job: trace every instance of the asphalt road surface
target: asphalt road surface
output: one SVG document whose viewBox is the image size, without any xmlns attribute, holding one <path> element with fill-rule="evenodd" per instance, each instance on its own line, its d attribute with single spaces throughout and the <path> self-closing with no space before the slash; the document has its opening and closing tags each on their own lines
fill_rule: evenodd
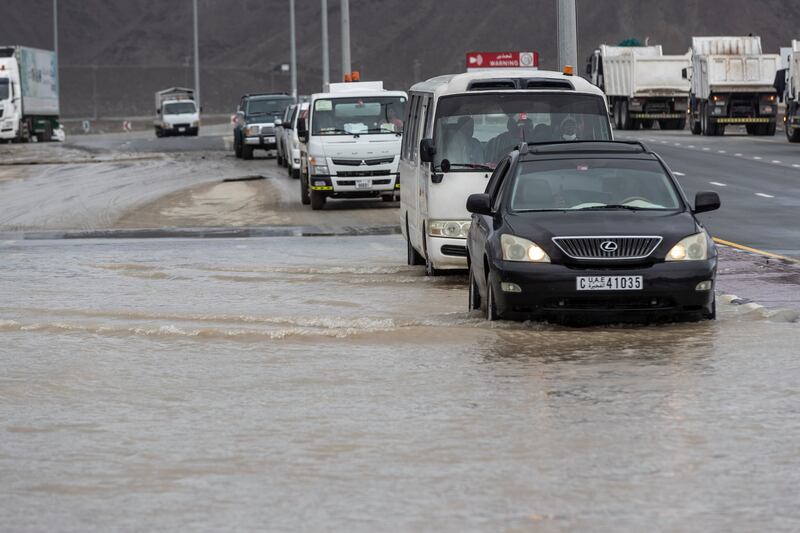
<svg viewBox="0 0 800 533">
<path fill-rule="evenodd" d="M 789 143 L 781 131 L 773 137 L 746 136 L 743 129 L 728 128 L 729 133 L 721 137 L 707 137 L 692 135 L 688 130 L 680 132 L 649 130 L 615 132 L 619 140 L 641 140 L 663 157 L 692 199 L 697 191 L 713 190 L 719 193 L 722 201 L 722 210 L 699 216 L 714 237 L 783 255 L 800 258 L 800 144 Z"/>
</svg>

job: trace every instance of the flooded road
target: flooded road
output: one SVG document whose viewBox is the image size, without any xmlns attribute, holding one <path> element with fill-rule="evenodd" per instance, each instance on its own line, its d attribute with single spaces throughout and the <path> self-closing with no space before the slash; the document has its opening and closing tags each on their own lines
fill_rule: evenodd
<svg viewBox="0 0 800 533">
<path fill-rule="evenodd" d="M 8 531 L 165 530 L 529 531 L 608 530 L 619 531 L 796 530 L 800 522 L 797 500 L 800 465 L 798 324 L 745 307 L 719 303 L 717 322 L 641 327 L 568 328 L 530 323 L 489 324 L 466 312 L 467 293 L 463 277 L 426 278 L 421 268 L 407 267 L 400 236 L 244 239 L 44 241 L 0 242 L 0 498 L 0 523 Z"/>
</svg>

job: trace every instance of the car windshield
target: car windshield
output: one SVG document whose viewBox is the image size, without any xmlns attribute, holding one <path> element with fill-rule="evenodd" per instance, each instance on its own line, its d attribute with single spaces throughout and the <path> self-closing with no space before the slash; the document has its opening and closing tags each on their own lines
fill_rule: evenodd
<svg viewBox="0 0 800 533">
<path fill-rule="evenodd" d="M 494 168 L 498 162 L 523 141 L 530 143 L 569 140 L 610 140 L 611 134 L 605 105 L 601 96 L 580 94 L 531 92 L 518 93 L 507 94 L 483 93 L 443 97 L 438 102 L 433 136 L 436 149 L 434 164 L 436 168 L 441 168 L 441 162 L 446 159 L 450 162 L 452 171 L 485 171 L 486 167 Z"/>
<path fill-rule="evenodd" d="M 4 100 L 9 98 L 10 93 L 9 88 L 9 79 L 0 79 L 0 100 Z"/>
<path fill-rule="evenodd" d="M 270 115 L 278 116 L 283 114 L 287 106 L 291 105 L 292 101 L 291 97 L 280 97 L 282 98 L 264 99 L 253 99 L 248 101 L 246 114 L 249 116 Z"/>
<path fill-rule="evenodd" d="M 190 114 L 196 112 L 196 108 L 194 102 L 188 101 L 184 102 L 169 103 L 164 105 L 164 114 L 172 115 L 181 114 Z"/>
<path fill-rule="evenodd" d="M 402 134 L 406 97 L 392 97 L 355 97 L 315 100 L 312 120 L 312 135 L 346 135 L 369 134 Z"/>
<path fill-rule="evenodd" d="M 511 186 L 511 211 L 590 210 L 608 209 L 653 210 L 678 210 L 681 205 L 677 191 L 660 163 L 652 160 L 608 159 L 564 159 L 560 160 L 530 161 L 519 164 Z"/>
</svg>

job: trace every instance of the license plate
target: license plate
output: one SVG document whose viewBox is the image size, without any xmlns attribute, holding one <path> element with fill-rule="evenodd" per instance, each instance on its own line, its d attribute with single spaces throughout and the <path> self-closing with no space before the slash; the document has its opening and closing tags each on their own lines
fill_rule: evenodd
<svg viewBox="0 0 800 533">
<path fill-rule="evenodd" d="M 275 141 L 275 137 L 266 137 L 264 140 L 264 142 L 269 143 L 274 143 Z"/>
<path fill-rule="evenodd" d="M 186 128 L 185 127 L 181 127 L 177 130 L 180 132 L 185 132 L 186 130 Z"/>
<path fill-rule="evenodd" d="M 643 276 L 581 276 L 576 278 L 576 289 L 579 291 L 604 290 L 639 290 L 643 289 Z"/>
<path fill-rule="evenodd" d="M 359 179 L 358 181 L 357 179 L 355 185 L 357 189 L 369 189 L 371 186 L 371 180 L 365 179 Z"/>
</svg>

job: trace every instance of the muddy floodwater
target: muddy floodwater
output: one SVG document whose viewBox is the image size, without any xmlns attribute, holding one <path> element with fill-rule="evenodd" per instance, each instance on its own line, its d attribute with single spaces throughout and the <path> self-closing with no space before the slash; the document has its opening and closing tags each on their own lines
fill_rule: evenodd
<svg viewBox="0 0 800 533">
<path fill-rule="evenodd" d="M 400 236 L 312 238 L 1 242 L 0 254 L 0 529 L 11 531 L 163 530 L 378 531 L 788 531 L 800 528 L 800 329 L 782 314 L 719 302 L 717 322 L 641 327 L 570 328 L 530 323 L 489 324 L 466 311 L 465 277 L 426 278 L 420 268 L 407 266 Z"/>
</svg>

